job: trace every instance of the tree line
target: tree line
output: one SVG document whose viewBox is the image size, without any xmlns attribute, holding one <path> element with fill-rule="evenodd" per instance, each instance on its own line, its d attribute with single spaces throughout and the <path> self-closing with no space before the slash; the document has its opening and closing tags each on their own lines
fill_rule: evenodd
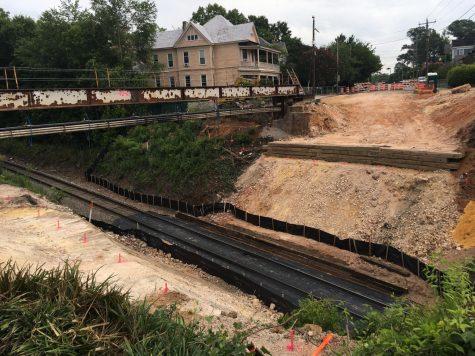
<svg viewBox="0 0 475 356">
<path fill-rule="evenodd" d="M 78 0 L 63 0 L 58 7 L 43 12 L 37 20 L 22 15 L 12 16 L 0 7 L 0 66 L 13 66 L 39 68 L 90 68 L 112 68 L 117 71 L 135 68 L 159 70 L 153 65 L 151 52 L 157 31 L 163 30 L 157 24 L 157 9 L 154 0 L 91 0 L 89 8 L 81 9 Z M 371 74 L 380 70 L 382 66 L 379 58 L 370 44 L 362 42 L 353 36 L 339 35 L 329 46 L 316 49 L 316 68 L 317 86 L 335 85 L 339 73 L 339 84 L 346 85 L 367 80 Z M 203 24 L 216 15 L 222 15 L 235 25 L 251 21 L 255 24 L 259 36 L 272 43 L 286 44 L 286 61 L 283 67 L 294 67 L 303 85 L 309 85 L 312 75 L 313 49 L 293 35 L 286 21 L 270 22 L 266 16 L 250 15 L 246 16 L 237 9 L 228 10 L 218 4 L 210 4 L 205 7 L 200 6 L 193 14 L 191 20 L 198 23 Z"/>
</svg>

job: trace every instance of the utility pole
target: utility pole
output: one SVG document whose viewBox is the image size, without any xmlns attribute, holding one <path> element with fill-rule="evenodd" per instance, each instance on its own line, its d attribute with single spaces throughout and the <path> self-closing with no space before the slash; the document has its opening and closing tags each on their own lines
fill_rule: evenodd
<svg viewBox="0 0 475 356">
<path fill-rule="evenodd" d="M 316 93 L 316 49 L 315 32 L 319 32 L 315 27 L 315 16 L 312 16 L 312 40 L 313 60 L 312 80 L 312 94 L 315 95 Z"/>
<path fill-rule="evenodd" d="M 336 85 L 337 91 L 338 93 L 339 76 L 339 42 L 337 37 L 336 44 L 337 51 L 336 58 Z"/>
<path fill-rule="evenodd" d="M 426 32 L 426 55 L 425 70 L 427 79 L 428 81 L 428 70 L 429 52 L 429 36 L 430 38 L 429 31 L 429 24 L 437 23 L 436 22 L 436 20 L 430 22 L 429 23 L 428 18 L 426 18 L 425 26 Z M 419 26 L 423 26 L 425 24 L 423 23 L 419 23 Z"/>
</svg>

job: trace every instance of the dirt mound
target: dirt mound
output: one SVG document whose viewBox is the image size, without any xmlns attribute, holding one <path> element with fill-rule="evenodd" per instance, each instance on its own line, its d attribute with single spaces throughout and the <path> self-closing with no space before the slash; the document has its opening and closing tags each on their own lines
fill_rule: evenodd
<svg viewBox="0 0 475 356">
<path fill-rule="evenodd" d="M 303 112 L 310 112 L 313 114 L 309 121 L 309 137 L 316 137 L 328 133 L 343 129 L 346 125 L 346 118 L 348 114 L 344 109 L 331 105 L 326 104 L 324 103 L 317 105 L 310 103 L 303 103 Z"/>
<path fill-rule="evenodd" d="M 454 249 L 456 246 L 451 237 L 451 232 L 460 214 L 456 204 L 457 180 L 449 172 L 427 172 L 379 166 L 373 166 L 306 160 L 298 160 L 268 157 L 261 157 L 241 176 L 236 185 L 237 191 L 231 198 L 237 205 L 252 213 L 269 216 L 290 222 L 319 228 L 344 238 L 349 237 L 382 243 L 388 243 L 412 255 L 425 257 L 437 250 Z"/>
</svg>

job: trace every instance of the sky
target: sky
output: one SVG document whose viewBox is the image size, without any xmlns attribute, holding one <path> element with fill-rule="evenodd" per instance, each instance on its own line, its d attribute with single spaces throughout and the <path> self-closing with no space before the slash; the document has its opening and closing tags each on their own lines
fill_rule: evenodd
<svg viewBox="0 0 475 356">
<path fill-rule="evenodd" d="M 375 46 L 376 54 L 381 57 L 384 72 L 388 72 L 388 68 L 393 68 L 402 45 L 409 42 L 405 36 L 408 29 L 417 26 L 427 18 L 437 23 L 430 25 L 440 31 L 453 21 L 462 18 L 475 18 L 475 0 L 361 0 L 355 1 L 329 0 L 174 0 L 156 0 L 158 15 L 157 21 L 158 25 L 167 29 L 179 28 L 183 20 L 188 20 L 198 7 L 216 2 L 228 9 L 236 8 L 246 15 L 266 15 L 271 22 L 286 21 L 294 36 L 300 37 L 306 44 L 311 44 L 312 32 L 312 15 L 316 16 L 316 27 L 319 31 L 316 35 L 317 46 L 326 46 L 340 33 L 347 35 L 353 34 L 359 39 Z M 0 7 L 14 15 L 22 14 L 37 18 L 43 11 L 59 5 L 60 0 L 0 0 Z M 89 0 L 80 0 L 81 7 L 89 6 Z"/>
</svg>

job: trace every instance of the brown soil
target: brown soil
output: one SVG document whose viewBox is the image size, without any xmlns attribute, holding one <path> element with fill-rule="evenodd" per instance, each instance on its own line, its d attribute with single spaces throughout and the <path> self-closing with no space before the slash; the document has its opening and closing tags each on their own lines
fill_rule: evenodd
<svg viewBox="0 0 475 356">
<path fill-rule="evenodd" d="M 390 167 L 268 157 L 262 156 L 239 179 L 236 184 L 237 192 L 230 198 L 234 203 L 252 213 L 272 217 L 292 223 L 315 227 L 344 238 L 348 237 L 390 244 L 409 254 L 422 257 L 427 257 L 436 250 L 455 249 L 456 245 L 451 236 L 451 231 L 454 227 L 459 216 L 456 203 L 457 181 L 449 172 L 424 172 Z"/>
<path fill-rule="evenodd" d="M 465 247 L 475 247 L 475 201 L 471 201 L 466 205 L 464 212 L 459 221 L 456 227 L 453 232 L 453 237 L 455 241 L 456 241 Z"/>
<path fill-rule="evenodd" d="M 444 151 L 456 150 L 461 148 L 461 141 L 468 141 L 470 132 L 469 127 L 475 120 L 475 89 L 468 92 L 459 94 L 452 94 L 447 90 L 433 96 L 425 97 L 403 92 L 387 92 L 369 93 L 323 98 L 320 107 L 315 107 L 314 127 L 311 127 L 312 137 L 293 139 L 297 141 L 307 141 L 323 143 L 368 144 L 387 145 L 392 147 L 426 149 Z M 321 130 L 321 121 L 332 121 L 329 130 Z M 325 132 L 325 136 L 315 137 Z"/>
</svg>

